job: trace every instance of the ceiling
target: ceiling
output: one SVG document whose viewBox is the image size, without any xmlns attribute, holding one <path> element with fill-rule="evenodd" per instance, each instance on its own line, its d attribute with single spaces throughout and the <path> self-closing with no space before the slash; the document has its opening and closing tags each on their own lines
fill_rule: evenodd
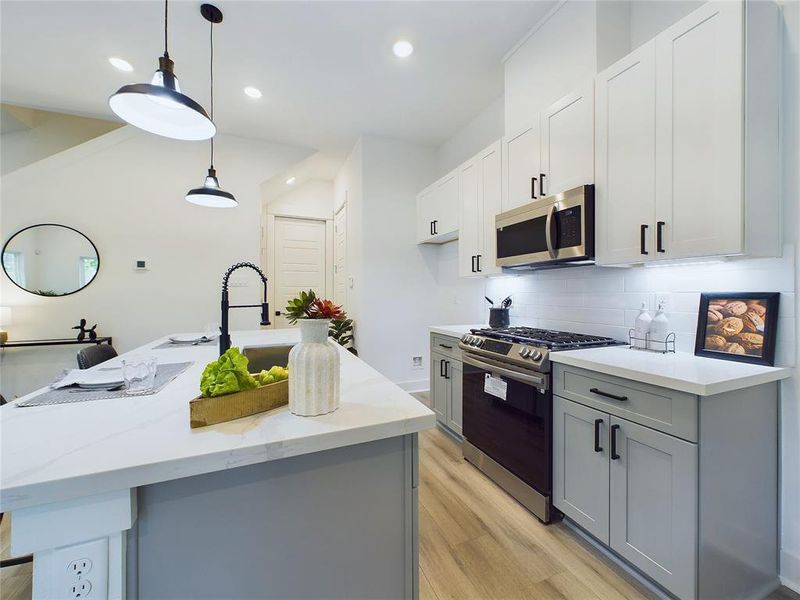
<svg viewBox="0 0 800 600">
<path fill-rule="evenodd" d="M 225 20 L 215 28 L 215 121 L 222 132 L 308 147 L 340 156 L 348 151 L 361 132 L 382 135 L 436 147 L 503 92 L 502 56 L 554 5 L 553 1 L 512 1 L 372 2 L 236 1 L 218 2 Z M 114 118 L 107 104 L 107 97 L 125 83 L 149 81 L 163 48 L 163 3 L 147 1 L 73 1 L 3 0 L 0 4 L 0 100 L 7 103 L 96 117 Z M 183 91 L 208 107 L 208 23 L 199 15 L 199 1 L 172 1 L 170 5 L 170 54 Z M 401 36 L 414 43 L 415 53 L 405 61 L 392 55 L 391 46 Z M 132 73 L 117 72 L 106 60 L 111 56 L 122 57 L 135 67 Z M 262 89 L 263 98 L 254 101 L 241 91 L 248 84 Z"/>
</svg>

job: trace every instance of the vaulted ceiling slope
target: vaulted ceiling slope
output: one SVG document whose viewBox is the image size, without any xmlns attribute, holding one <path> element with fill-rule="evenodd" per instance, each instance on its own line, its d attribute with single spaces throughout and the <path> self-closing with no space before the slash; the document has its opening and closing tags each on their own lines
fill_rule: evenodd
<svg viewBox="0 0 800 600">
<path fill-rule="evenodd" d="M 224 13 L 224 22 L 215 30 L 215 118 L 222 132 L 271 140 L 340 154 L 347 151 L 361 133 L 384 135 L 427 145 L 439 145 L 504 90 L 501 58 L 555 3 L 550 1 L 489 1 L 395 2 L 230 1 L 217 3 Z M 0 4 L 1 102 L 104 118 L 113 118 L 106 99 L 122 84 L 150 80 L 163 49 L 163 3 L 151 1 L 72 1 L 4 0 Z M 174 0 L 170 4 L 170 51 L 183 91 L 203 104 L 208 104 L 208 26 L 199 13 L 199 2 Z M 416 52 L 408 59 L 398 59 L 391 52 L 392 43 L 402 37 L 413 42 Z M 132 73 L 119 72 L 107 62 L 110 56 L 122 57 L 135 67 Z M 251 84 L 264 92 L 260 101 L 247 97 L 242 89 Z"/>
</svg>

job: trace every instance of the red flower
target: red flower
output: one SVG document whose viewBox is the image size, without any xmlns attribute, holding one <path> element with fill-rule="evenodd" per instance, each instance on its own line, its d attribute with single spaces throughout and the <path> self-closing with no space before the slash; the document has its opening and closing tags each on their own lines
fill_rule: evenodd
<svg viewBox="0 0 800 600">
<path fill-rule="evenodd" d="M 329 299 L 315 299 L 310 308 L 310 317 L 317 319 L 342 319 L 345 314 L 341 306 L 337 306 Z"/>
</svg>

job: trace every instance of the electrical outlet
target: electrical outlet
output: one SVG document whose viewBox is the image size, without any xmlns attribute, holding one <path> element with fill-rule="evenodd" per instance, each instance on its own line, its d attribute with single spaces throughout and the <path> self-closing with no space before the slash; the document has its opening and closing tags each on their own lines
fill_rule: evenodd
<svg viewBox="0 0 800 600">
<path fill-rule="evenodd" d="M 412 359 L 412 368 L 415 369 L 422 369 L 423 367 L 423 357 L 421 356 L 413 356 Z"/>
<path fill-rule="evenodd" d="M 75 581 L 68 589 L 68 598 L 85 598 L 90 596 L 92 588 L 91 580 L 86 579 L 81 579 Z"/>
<path fill-rule="evenodd" d="M 59 548 L 53 552 L 52 559 L 57 574 L 52 581 L 52 595 L 47 597 L 63 598 L 100 598 L 105 596 L 108 584 L 108 538 L 102 538 L 96 540 L 76 545 Z"/>
<path fill-rule="evenodd" d="M 665 312 L 669 312 L 671 305 L 671 294 L 663 292 L 655 294 L 655 305 L 654 309 L 658 309 L 659 305 L 663 304 Z"/>
</svg>

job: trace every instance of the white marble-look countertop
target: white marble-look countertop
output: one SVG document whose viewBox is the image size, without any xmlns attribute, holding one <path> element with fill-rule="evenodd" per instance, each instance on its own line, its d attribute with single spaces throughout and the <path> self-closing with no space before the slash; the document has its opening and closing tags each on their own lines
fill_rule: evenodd
<svg viewBox="0 0 800 600">
<path fill-rule="evenodd" d="M 189 423 L 189 400 L 198 396 L 200 376 L 206 364 L 218 357 L 218 344 L 151 350 L 168 338 L 164 337 L 102 365 L 111 366 L 126 355 L 153 354 L 160 363 L 195 361 L 191 367 L 155 395 L 36 407 L 18 408 L 11 403 L 0 408 L 0 511 L 5 512 L 21 508 L 70 499 L 357 444 L 416 432 L 435 426 L 435 416 L 432 411 L 351 353 L 341 349 L 341 406 L 331 414 L 314 417 L 293 416 L 286 407 L 221 424 L 191 430 Z M 239 347 L 294 344 L 300 339 L 298 330 L 268 330 L 232 333 L 232 344 Z M 43 392 L 43 388 L 23 398 Z"/>
<path fill-rule="evenodd" d="M 793 369 L 763 366 L 696 356 L 683 352 L 664 354 L 631 349 L 626 346 L 595 348 L 550 353 L 550 362 L 563 364 L 702 396 L 708 396 L 780 380 L 791 376 Z"/>
<path fill-rule="evenodd" d="M 435 325 L 429 326 L 429 332 L 452 337 L 457 337 L 459 338 L 464 335 L 470 333 L 470 329 L 477 329 L 486 328 L 489 326 L 484 324 L 482 325 Z"/>
</svg>

